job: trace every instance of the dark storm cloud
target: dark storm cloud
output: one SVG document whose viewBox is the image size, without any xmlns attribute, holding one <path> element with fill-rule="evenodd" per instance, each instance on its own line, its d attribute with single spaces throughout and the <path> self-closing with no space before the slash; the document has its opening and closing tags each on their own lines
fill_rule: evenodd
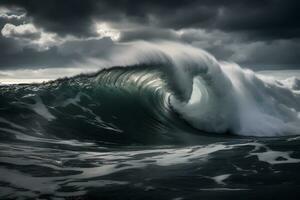
<svg viewBox="0 0 300 200">
<path fill-rule="evenodd" d="M 114 45 L 114 41 L 108 38 L 100 38 L 95 29 L 95 22 L 106 22 L 120 33 L 119 42 L 124 42 L 138 40 L 152 40 L 161 39 L 185 42 L 208 51 L 219 59 L 232 61 L 240 63 L 287 64 L 298 64 L 300 55 L 299 50 L 300 26 L 300 1 L 296 0 L 206 0 L 195 1 L 189 0 L 100 0 L 0 0 L 0 7 L 7 8 L 9 13 L 0 14 L 0 30 L 7 31 L 0 34 L 0 48 L 4 50 L 0 58 L 0 68 L 23 67 L 60 67 L 69 66 L 76 62 L 80 62 L 88 57 L 96 57 L 107 56 L 109 48 Z M 64 39 L 68 36 L 73 36 L 77 39 L 71 41 Z"/>
<path fill-rule="evenodd" d="M 3 0 L 0 4 L 7 6 L 18 6 L 24 8 L 27 12 L 29 17 L 32 17 L 33 21 L 38 25 L 48 30 L 61 34 L 67 34 L 80 35 L 85 34 L 89 32 L 90 18 L 92 16 L 94 8 L 94 2 L 90 1 L 80 1 L 76 0 L 72 1 L 46 0 L 41 1 L 37 0 L 17 0 L 13 1 L 7 0 Z"/>
<path fill-rule="evenodd" d="M 76 63 L 84 63 L 86 59 L 90 57 L 105 58 L 109 52 L 109 50 L 113 45 L 113 41 L 109 38 L 98 39 L 82 41 L 74 41 L 66 42 L 61 45 L 52 47 L 46 50 L 40 51 L 34 48 L 19 46 L 21 44 L 12 39 L 8 38 L 6 39 L 1 39 L 0 44 L 1 48 L 5 48 L 7 51 L 3 51 L 0 57 L 0 69 L 34 68 L 75 67 Z"/>
<path fill-rule="evenodd" d="M 3 26 L 8 23 L 16 25 L 19 25 L 25 22 L 26 22 L 26 12 L 24 9 L 15 7 L 5 8 L 6 7 L 1 8 L 0 6 L 0 28 L 1 30 Z M 1 3 L 0 1 L 0 5 L 1 7 Z"/>
<path fill-rule="evenodd" d="M 154 0 L 146 0 L 142 1 L 138 0 L 103 0 L 99 1 L 93 0 L 24 0 L 4 0 L 0 4 L 5 5 L 13 5 L 25 8 L 29 16 L 32 16 L 34 21 L 48 30 L 61 34 L 69 34 L 82 36 L 92 34 L 91 25 L 93 19 L 118 22 L 124 20 L 156 26 L 172 28 L 176 29 L 183 28 L 198 28 L 217 29 L 227 31 L 241 31 L 245 33 L 250 33 L 252 37 L 256 36 L 260 37 L 280 38 L 299 37 L 300 19 L 299 11 L 300 6 L 300 2 L 296 0 L 283 1 L 281 0 L 247 0 L 243 1 L 237 0 L 217 0 L 213 1 L 209 0 L 194 1 L 188 0 L 184 1 Z"/>
<path fill-rule="evenodd" d="M 122 32 L 120 40 L 123 41 L 143 40 L 149 40 L 162 39 L 175 40 L 179 40 L 179 39 L 178 35 L 174 31 L 170 29 L 146 28 L 139 28 L 139 29 L 123 31 Z"/>
<path fill-rule="evenodd" d="M 30 48 L 18 48 L 18 46 L 12 47 L 12 43 L 10 43 L 9 47 L 12 48 L 11 51 L 4 51 L 0 57 L 0 61 L 1 65 L 0 68 L 5 69 L 29 68 L 35 68 L 54 67 L 58 67 L 65 66 L 66 63 L 70 63 L 71 59 L 73 62 L 75 61 L 80 59 L 81 58 L 73 55 L 67 55 L 69 56 L 59 54 L 57 48 L 52 48 L 48 50 L 40 52 L 34 49 Z M 3 43 L 3 39 L 0 43 L 0 44 L 2 48 Z"/>
<path fill-rule="evenodd" d="M 91 57 L 99 57 L 97 58 L 105 57 L 109 51 L 110 48 L 114 45 L 112 40 L 111 39 L 106 37 L 106 38 L 81 41 L 70 41 L 66 42 L 58 47 L 60 54 L 69 56 L 72 55 L 78 57 L 82 56 Z"/>
</svg>

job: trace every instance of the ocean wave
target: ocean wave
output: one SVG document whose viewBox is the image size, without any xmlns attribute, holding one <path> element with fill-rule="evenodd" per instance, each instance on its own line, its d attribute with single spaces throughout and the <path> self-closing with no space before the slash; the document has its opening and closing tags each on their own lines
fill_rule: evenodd
<svg viewBox="0 0 300 200">
<path fill-rule="evenodd" d="M 245 136 L 279 136 L 299 134 L 300 130 L 300 93 L 298 89 L 300 81 L 296 78 L 292 80 L 279 80 L 257 74 L 250 70 L 242 68 L 236 64 L 217 61 L 214 57 L 206 52 L 187 45 L 167 42 L 151 43 L 139 42 L 130 50 L 125 52 L 119 51 L 120 55 L 113 58 L 114 62 L 120 64 L 116 67 L 110 67 L 93 74 L 80 75 L 39 84 L 27 84 L 0 86 L 1 124 L 2 138 L 20 139 L 29 137 L 53 139 L 57 138 L 80 139 L 85 139 L 111 143 L 133 144 L 138 143 L 174 143 L 193 140 L 191 135 L 209 134 L 214 135 L 228 133 Z"/>
</svg>

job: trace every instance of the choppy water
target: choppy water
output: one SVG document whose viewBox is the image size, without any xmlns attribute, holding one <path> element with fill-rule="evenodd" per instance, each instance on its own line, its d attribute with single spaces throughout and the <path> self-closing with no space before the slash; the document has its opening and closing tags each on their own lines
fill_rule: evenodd
<svg viewBox="0 0 300 200">
<path fill-rule="evenodd" d="M 139 199 L 227 199 L 231 198 L 256 199 L 297 199 L 299 195 L 300 179 L 299 171 L 300 163 L 300 138 L 279 138 L 255 140 L 251 139 L 238 139 L 219 141 L 201 145 L 159 146 L 103 147 L 93 144 L 84 144 L 73 141 L 57 141 L 18 143 L 0 143 L 0 158 L 1 162 L 0 175 L 0 191 L 1 199 Z"/>
</svg>

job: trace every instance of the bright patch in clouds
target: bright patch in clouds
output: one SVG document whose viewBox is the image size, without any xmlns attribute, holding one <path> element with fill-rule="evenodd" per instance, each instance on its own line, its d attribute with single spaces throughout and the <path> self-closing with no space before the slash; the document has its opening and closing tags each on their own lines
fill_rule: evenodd
<svg viewBox="0 0 300 200">
<path fill-rule="evenodd" d="M 8 38 L 12 38 L 22 40 L 27 42 L 31 45 L 33 46 L 37 46 L 40 50 L 45 50 L 52 46 L 56 45 L 59 41 L 58 42 L 59 39 L 56 34 L 52 33 L 45 32 L 41 29 L 36 27 L 34 24 L 30 23 L 18 25 L 8 23 L 2 28 L 1 33 L 4 37 Z"/>
<path fill-rule="evenodd" d="M 109 37 L 114 41 L 118 41 L 120 38 L 120 32 L 117 30 L 113 29 L 106 23 L 96 23 L 95 27 L 96 31 L 96 32 L 99 36 L 101 38 L 105 37 Z"/>
<path fill-rule="evenodd" d="M 26 16 L 26 12 L 20 13 L 17 12 L 18 8 L 11 9 L 4 7 L 0 7 L 0 18 L 6 19 L 8 20 L 15 19 L 19 20 L 25 17 Z"/>
<path fill-rule="evenodd" d="M 28 35 L 37 34 L 39 33 L 36 27 L 32 24 L 23 24 L 18 26 L 12 25 L 14 24 L 7 23 L 3 28 L 1 32 L 4 37 L 20 37 Z"/>
</svg>

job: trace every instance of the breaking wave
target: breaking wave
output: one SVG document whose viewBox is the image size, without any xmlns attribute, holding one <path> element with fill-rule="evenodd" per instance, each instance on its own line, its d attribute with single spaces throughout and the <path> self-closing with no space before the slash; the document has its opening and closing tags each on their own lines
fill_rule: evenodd
<svg viewBox="0 0 300 200">
<path fill-rule="evenodd" d="M 1 86 L 0 93 L 0 118 L 2 137 L 8 139 L 38 140 L 38 138 L 46 138 L 50 140 L 54 138 L 84 139 L 109 143 L 170 143 L 191 140 L 190 135 L 208 134 L 214 135 L 228 133 L 235 135 L 250 136 L 277 136 L 292 135 L 300 133 L 300 81 L 296 78 L 281 81 L 274 78 L 259 75 L 250 70 L 243 69 L 236 64 L 217 61 L 213 56 L 201 50 L 181 44 L 167 42 L 151 43 L 139 42 L 125 52 L 120 50 L 117 56 L 111 58 L 112 63 L 117 63 L 118 67 L 110 67 L 93 74 L 81 75 L 40 84 L 13 85 Z"/>
</svg>

